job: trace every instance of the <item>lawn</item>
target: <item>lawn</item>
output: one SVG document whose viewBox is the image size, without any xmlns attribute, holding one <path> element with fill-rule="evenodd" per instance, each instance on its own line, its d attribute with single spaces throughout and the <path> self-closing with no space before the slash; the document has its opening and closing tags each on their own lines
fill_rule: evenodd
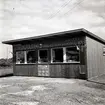
<svg viewBox="0 0 105 105">
<path fill-rule="evenodd" d="M 4 67 L 0 67 L 0 76 L 4 76 L 13 74 L 13 68 L 11 67 L 6 67 L 2 68 Z"/>
<path fill-rule="evenodd" d="M 53 78 L 48 78 L 30 77 L 19 77 L 14 76 L 10 77 L 0 78 L 0 105 L 105 105 L 105 85 L 95 83 L 84 80 L 75 79 Z"/>
</svg>

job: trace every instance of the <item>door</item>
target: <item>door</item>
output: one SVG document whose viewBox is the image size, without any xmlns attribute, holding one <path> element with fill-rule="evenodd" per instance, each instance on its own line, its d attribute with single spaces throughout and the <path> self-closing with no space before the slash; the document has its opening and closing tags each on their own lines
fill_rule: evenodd
<svg viewBox="0 0 105 105">
<path fill-rule="evenodd" d="M 38 76 L 46 77 L 50 76 L 49 69 L 49 65 L 38 65 Z"/>
</svg>

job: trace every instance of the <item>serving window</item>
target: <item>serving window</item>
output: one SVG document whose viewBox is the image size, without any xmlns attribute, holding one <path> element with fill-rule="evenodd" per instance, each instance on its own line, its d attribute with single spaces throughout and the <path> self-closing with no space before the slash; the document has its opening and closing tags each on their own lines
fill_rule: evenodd
<svg viewBox="0 0 105 105">
<path fill-rule="evenodd" d="M 51 49 L 51 63 L 55 63 L 57 62 L 60 63 L 58 62 L 65 63 L 79 63 L 80 61 L 80 48 L 79 50 L 78 46 L 69 46 L 71 47 L 67 47 L 57 48 Z"/>
<path fill-rule="evenodd" d="M 51 53 L 52 57 L 52 62 L 63 62 L 63 48 L 55 48 L 57 49 L 52 49 L 52 55 Z"/>
<path fill-rule="evenodd" d="M 47 63 L 48 61 L 48 50 L 39 50 L 38 57 L 38 63 Z"/>
<path fill-rule="evenodd" d="M 66 50 L 66 62 L 72 62 L 70 63 L 75 62 L 73 63 L 77 62 L 80 62 L 80 58 L 79 49 L 78 47 L 67 47 Z"/>
<path fill-rule="evenodd" d="M 16 62 L 17 64 L 24 63 L 25 62 L 24 51 L 19 51 L 17 52 L 16 53 Z"/>
<path fill-rule="evenodd" d="M 36 55 L 36 51 L 27 51 L 27 63 L 36 63 L 37 62 Z"/>
<path fill-rule="evenodd" d="M 35 63 L 37 62 L 36 57 L 36 52 L 34 51 L 19 51 L 17 52 L 16 53 L 16 64 L 22 64 Z"/>
<path fill-rule="evenodd" d="M 51 58 L 51 63 L 80 63 L 80 48 L 79 50 L 78 46 L 71 46 L 69 47 L 52 48 L 51 51 L 51 55 L 50 53 Z M 38 50 L 38 55 L 37 53 L 36 55 L 37 52 L 35 50 L 27 51 L 20 51 L 16 52 L 16 64 L 25 64 L 36 63 L 38 60 L 38 63 L 48 63 L 50 60 L 50 58 L 48 56 L 48 49 L 40 49 L 42 50 Z"/>
</svg>

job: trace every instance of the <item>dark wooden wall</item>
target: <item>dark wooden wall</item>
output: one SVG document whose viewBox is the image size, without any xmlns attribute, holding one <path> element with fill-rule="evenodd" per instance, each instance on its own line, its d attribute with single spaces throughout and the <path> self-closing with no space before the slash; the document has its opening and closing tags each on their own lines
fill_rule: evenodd
<svg viewBox="0 0 105 105">
<path fill-rule="evenodd" d="M 79 35 L 76 37 L 67 37 L 55 38 L 39 40 L 34 41 L 15 44 L 13 46 L 13 54 L 14 70 L 14 75 L 19 75 L 23 76 L 21 75 L 28 76 L 38 76 L 38 63 L 36 64 L 15 64 L 16 60 L 15 57 L 16 59 L 16 51 L 29 50 L 34 50 L 38 51 L 38 49 L 48 49 L 49 51 L 49 61 L 47 65 L 49 65 L 50 76 L 48 77 L 58 77 L 62 78 L 60 77 L 69 78 L 82 78 L 86 79 L 86 72 L 87 74 L 86 65 L 86 41 L 84 36 L 79 36 Z M 80 49 L 80 63 L 77 64 L 73 63 L 75 64 L 65 63 L 58 63 L 52 64 L 50 63 L 51 57 L 50 49 L 56 47 L 57 47 L 74 46 L 77 45 Z M 84 73 L 83 75 L 81 72 L 82 70 Z M 41 46 L 39 45 L 42 44 Z"/>
<path fill-rule="evenodd" d="M 57 65 L 52 64 L 51 66 L 50 64 L 50 76 L 52 77 L 56 77 L 63 78 L 61 77 L 66 78 L 79 78 L 86 79 L 86 75 L 84 74 L 80 74 L 80 69 L 82 69 L 85 73 L 86 71 L 84 70 L 86 70 L 85 66 L 86 67 L 85 65 L 73 64 L 55 64 Z"/>
<path fill-rule="evenodd" d="M 89 79 L 93 78 L 97 76 L 101 76 L 101 75 L 105 74 L 105 56 L 103 56 L 103 48 L 105 45 L 95 40 L 88 37 L 86 37 L 87 49 L 87 64 L 88 78 Z"/>
<path fill-rule="evenodd" d="M 73 37 L 67 37 L 55 38 L 51 38 L 40 40 L 42 39 L 38 40 L 27 41 L 19 43 L 13 45 L 14 52 L 17 51 L 27 50 L 40 49 L 45 48 L 43 49 L 48 48 L 58 47 L 69 46 L 73 46 L 77 45 L 80 46 L 85 45 L 85 36 L 79 36 L 79 35 L 76 37 L 77 36 Z"/>
<path fill-rule="evenodd" d="M 21 76 L 38 76 L 38 74 L 37 65 L 31 64 L 18 64 L 20 65 L 15 65 L 14 70 L 14 75 Z"/>
<path fill-rule="evenodd" d="M 81 66 L 77 64 L 72 65 L 74 64 L 51 64 L 50 66 L 49 64 L 49 69 L 50 75 L 48 77 L 56 78 L 54 77 L 61 78 L 77 78 L 86 79 L 86 74 L 81 74 L 80 71 L 82 68 L 82 71 L 86 72 L 86 66 L 85 65 L 81 65 Z M 34 64 L 36 65 L 30 64 L 32 65 L 26 64 L 23 64 L 19 65 L 15 65 L 14 71 L 14 75 L 19 76 L 38 76 L 38 65 Z"/>
</svg>

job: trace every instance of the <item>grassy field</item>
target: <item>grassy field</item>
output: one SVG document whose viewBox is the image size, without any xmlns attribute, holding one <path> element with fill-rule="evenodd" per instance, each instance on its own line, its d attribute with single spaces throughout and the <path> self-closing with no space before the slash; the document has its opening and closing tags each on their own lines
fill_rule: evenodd
<svg viewBox="0 0 105 105">
<path fill-rule="evenodd" d="M 75 79 L 53 78 L 47 78 L 29 77 L 25 77 L 14 76 L 10 77 L 0 78 L 0 105 L 105 105 L 105 85 L 95 83 L 84 80 Z"/>
<path fill-rule="evenodd" d="M 13 73 L 13 68 L 11 67 L 3 67 L 5 68 L 1 67 L 0 68 L 0 76 L 5 76 Z"/>
</svg>

